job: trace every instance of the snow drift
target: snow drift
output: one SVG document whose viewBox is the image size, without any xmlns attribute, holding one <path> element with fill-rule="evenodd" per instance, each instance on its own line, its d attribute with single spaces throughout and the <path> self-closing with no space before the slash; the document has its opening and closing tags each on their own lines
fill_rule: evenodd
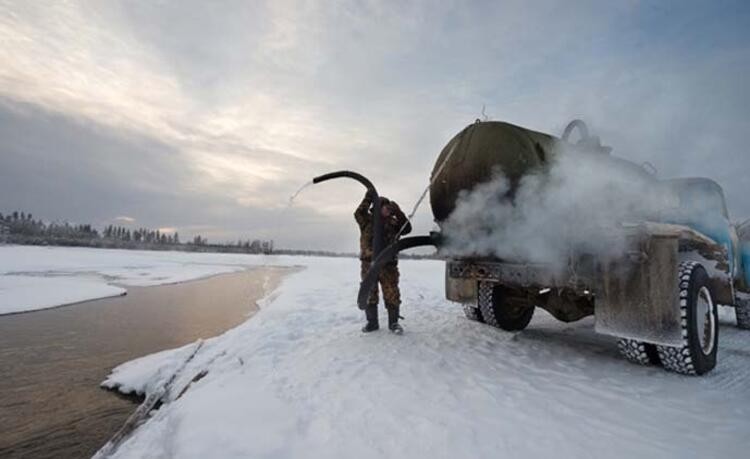
<svg viewBox="0 0 750 459">
<path fill-rule="evenodd" d="M 722 360 L 716 371 L 703 378 L 689 378 L 627 363 L 618 356 L 614 340 L 594 333 L 591 319 L 571 325 L 559 323 L 545 313 L 537 314 L 528 329 L 515 335 L 464 319 L 460 308 L 443 300 L 443 263 L 431 261 L 401 261 L 406 335 L 395 336 L 383 330 L 368 336 L 358 332 L 362 314 L 355 306 L 358 266 L 356 259 L 308 259 L 306 270 L 290 277 L 251 320 L 219 337 L 206 341 L 175 384 L 182 389 L 197 375 L 204 374 L 179 397 L 178 392 L 121 446 L 114 456 L 121 458 L 223 458 L 364 457 L 452 458 L 461 457 L 745 457 L 750 446 L 750 388 L 750 336 L 730 326 L 722 328 Z M 180 365 L 191 346 L 130 362 L 116 369 L 103 385 L 149 394 Z"/>
</svg>

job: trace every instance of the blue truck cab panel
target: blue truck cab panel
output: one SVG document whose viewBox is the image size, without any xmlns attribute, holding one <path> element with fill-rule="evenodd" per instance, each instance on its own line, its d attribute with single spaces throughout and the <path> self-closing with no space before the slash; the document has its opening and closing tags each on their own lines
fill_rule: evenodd
<svg viewBox="0 0 750 459">
<path fill-rule="evenodd" d="M 715 181 L 705 178 L 688 178 L 670 180 L 666 182 L 669 188 L 677 198 L 678 203 L 677 207 L 664 212 L 662 220 L 666 222 L 687 226 L 709 237 L 727 249 L 731 273 L 741 272 L 748 273 L 741 267 L 750 265 L 750 238 L 746 242 L 746 247 L 740 247 L 736 231 L 730 220 L 722 188 Z"/>
<path fill-rule="evenodd" d="M 750 293 L 750 220 L 747 221 L 737 226 L 737 231 L 740 242 L 742 279 L 744 279 L 744 288 L 749 291 L 744 293 Z"/>
</svg>

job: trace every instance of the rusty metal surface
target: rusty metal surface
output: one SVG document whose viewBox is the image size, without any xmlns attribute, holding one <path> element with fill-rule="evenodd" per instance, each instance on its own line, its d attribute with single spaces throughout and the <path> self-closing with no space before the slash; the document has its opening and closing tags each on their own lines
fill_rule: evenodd
<svg viewBox="0 0 750 459">
<path fill-rule="evenodd" d="M 583 288 L 587 283 L 586 279 L 582 277 L 575 279 L 567 272 L 559 272 L 544 264 L 524 264 L 469 260 L 448 260 L 447 265 L 448 276 L 457 279 L 470 279 L 490 281 L 523 288 L 534 287 L 542 288 L 554 286 L 568 286 L 577 285 Z"/>
<path fill-rule="evenodd" d="M 679 250 L 681 262 L 687 260 L 699 262 L 706 270 L 710 279 L 711 292 L 716 302 L 727 305 L 734 304 L 735 295 L 732 274 L 730 270 L 729 257 L 727 248 L 705 235 L 689 227 L 680 225 L 655 223 L 644 223 L 632 226 L 642 234 L 648 234 L 654 236 L 671 236 L 679 239 Z"/>
<path fill-rule="evenodd" d="M 445 283 L 446 299 L 456 302 L 463 303 L 474 303 L 477 301 L 478 287 L 478 281 L 470 278 L 454 278 L 450 276 L 449 264 L 446 264 Z"/>
<path fill-rule="evenodd" d="M 641 255 L 627 257 L 600 264 L 596 292 L 595 315 L 595 330 L 599 333 L 658 344 L 678 346 L 682 343 L 681 317 L 678 298 L 677 269 L 679 261 L 678 244 L 678 234 L 666 233 L 651 234 L 647 231 L 640 233 L 637 250 Z"/>
</svg>

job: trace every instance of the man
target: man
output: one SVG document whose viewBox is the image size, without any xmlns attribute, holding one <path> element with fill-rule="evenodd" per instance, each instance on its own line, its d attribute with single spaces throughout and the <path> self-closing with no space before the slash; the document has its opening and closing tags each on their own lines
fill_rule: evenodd
<svg viewBox="0 0 750 459">
<path fill-rule="evenodd" d="M 383 268 L 379 276 L 379 281 L 388 315 L 389 330 L 400 335 L 404 331 L 398 322 L 399 318 L 400 301 L 398 261 L 395 259 Z M 368 271 L 373 260 L 373 202 L 374 194 L 368 191 L 363 200 L 354 213 L 355 219 L 359 226 L 361 234 L 360 243 L 361 277 L 364 278 Z M 411 230 L 411 226 L 404 214 L 396 203 L 381 196 L 381 206 L 380 210 L 383 224 L 383 231 L 384 247 L 396 241 L 400 235 L 408 234 Z M 367 323 L 361 330 L 366 333 L 371 332 L 379 329 L 378 314 L 378 290 L 376 285 L 368 300 L 365 310 Z"/>
</svg>

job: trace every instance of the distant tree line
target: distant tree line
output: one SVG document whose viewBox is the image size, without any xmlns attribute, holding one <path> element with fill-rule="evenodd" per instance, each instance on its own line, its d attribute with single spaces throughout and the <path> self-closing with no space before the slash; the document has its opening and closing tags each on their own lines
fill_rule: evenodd
<svg viewBox="0 0 750 459">
<path fill-rule="evenodd" d="M 104 230 L 102 234 L 104 238 L 122 241 L 129 241 L 159 244 L 180 244 L 179 235 L 176 231 L 173 234 L 159 231 L 161 230 L 153 230 L 142 228 L 131 230 L 124 227 L 109 225 Z"/>
<path fill-rule="evenodd" d="M 15 211 L 7 215 L 0 214 L 0 243 L 5 242 L 30 245 L 52 245 L 151 250 L 175 250 L 201 252 L 268 254 L 338 257 L 357 257 L 357 253 L 340 253 L 328 251 L 289 249 L 275 249 L 273 240 L 239 240 L 235 243 L 211 243 L 204 237 L 197 235 L 187 243 L 181 242 L 177 232 L 171 233 L 144 228 L 132 229 L 120 226 L 109 225 L 100 233 L 90 224 L 46 223 L 39 219 L 34 219 L 31 213 Z M 419 255 L 401 253 L 399 258 L 424 259 L 440 258 L 435 254 Z"/>
<path fill-rule="evenodd" d="M 248 240 L 244 241 L 238 239 L 237 246 L 239 248 L 241 248 L 251 253 L 272 253 L 274 244 L 272 240 L 268 240 L 264 241 L 256 239 L 252 241 Z"/>
<path fill-rule="evenodd" d="M 4 223 L 9 238 L 15 236 L 19 236 L 29 238 L 53 238 L 80 240 L 86 240 L 100 237 L 97 231 L 89 224 L 84 224 L 72 225 L 68 223 L 54 223 L 46 224 L 41 220 L 34 220 L 32 213 L 27 213 L 15 211 L 5 217 L 0 212 L 0 222 Z"/>
<path fill-rule="evenodd" d="M 204 237 L 196 234 L 190 242 L 182 243 L 178 233 L 165 232 L 144 228 L 133 229 L 121 226 L 107 225 L 100 234 L 91 224 L 51 223 L 46 223 L 40 219 L 34 219 L 31 213 L 15 211 L 7 215 L 0 214 L 0 242 L 31 245 L 53 245 L 152 250 L 180 250 L 189 251 L 269 254 L 273 252 L 273 240 L 247 240 L 236 243 L 212 244 Z"/>
</svg>

